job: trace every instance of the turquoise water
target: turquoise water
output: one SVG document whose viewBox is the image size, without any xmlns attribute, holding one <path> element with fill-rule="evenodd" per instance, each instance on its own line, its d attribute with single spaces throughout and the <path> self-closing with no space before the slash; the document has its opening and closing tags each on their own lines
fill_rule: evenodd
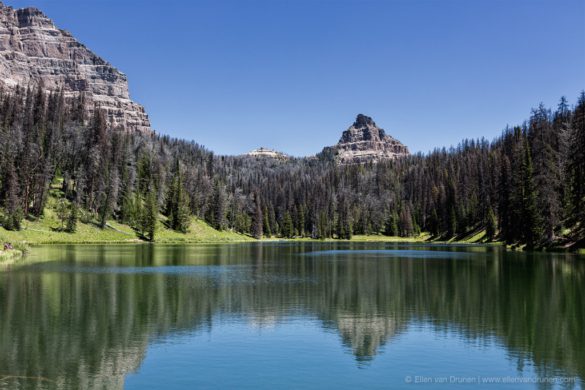
<svg viewBox="0 0 585 390">
<path fill-rule="evenodd" d="M 228 388 L 247 389 L 270 388 L 440 388 L 583 388 L 585 375 L 585 257 L 567 254 L 510 253 L 494 247 L 304 242 L 186 246 L 182 245 L 66 246 L 36 247 L 26 262 L 0 272 L 0 388 L 116 388 L 139 389 Z"/>
</svg>

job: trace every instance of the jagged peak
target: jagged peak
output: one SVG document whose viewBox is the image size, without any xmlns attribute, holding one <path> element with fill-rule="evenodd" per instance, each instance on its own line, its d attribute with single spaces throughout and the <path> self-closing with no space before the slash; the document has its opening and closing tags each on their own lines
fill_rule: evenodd
<svg viewBox="0 0 585 390">
<path fill-rule="evenodd" d="M 335 160 L 341 164 L 347 164 L 371 162 L 398 158 L 409 154 L 407 147 L 392 137 L 386 134 L 384 130 L 378 127 L 371 117 L 362 114 L 358 114 L 355 121 L 348 129 L 344 131 L 337 145 L 324 148 L 324 155 L 332 155 Z"/>
<path fill-rule="evenodd" d="M 376 127 L 376 125 L 372 118 L 368 116 L 362 114 L 358 114 L 354 123 L 353 126 L 354 127 L 358 128 L 365 127 L 369 126 Z"/>
</svg>

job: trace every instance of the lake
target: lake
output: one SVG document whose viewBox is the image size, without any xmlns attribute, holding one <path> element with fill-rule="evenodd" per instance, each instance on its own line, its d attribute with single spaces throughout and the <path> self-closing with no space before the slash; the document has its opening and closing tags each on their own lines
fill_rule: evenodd
<svg viewBox="0 0 585 390">
<path fill-rule="evenodd" d="M 368 388 L 440 389 L 461 388 L 584 388 L 585 382 L 585 255 L 507 252 L 498 247 L 379 243 L 269 242 L 265 243 L 211 245 L 169 245 L 51 246 L 34 248 L 25 262 L 0 272 L 0 388 L 135 389 L 232 388 L 326 388 L 345 389 Z"/>
</svg>

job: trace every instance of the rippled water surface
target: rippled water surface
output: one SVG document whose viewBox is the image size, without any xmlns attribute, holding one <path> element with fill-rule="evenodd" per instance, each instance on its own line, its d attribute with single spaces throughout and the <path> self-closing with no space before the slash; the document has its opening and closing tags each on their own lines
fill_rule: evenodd
<svg viewBox="0 0 585 390">
<path fill-rule="evenodd" d="M 184 246 L 180 245 L 60 246 L 34 248 L 25 263 L 0 271 L 0 388 L 92 389 L 273 388 L 441 388 L 583 388 L 585 381 L 585 255 L 510 253 L 494 247 L 468 246 L 335 243 L 305 242 Z"/>
</svg>

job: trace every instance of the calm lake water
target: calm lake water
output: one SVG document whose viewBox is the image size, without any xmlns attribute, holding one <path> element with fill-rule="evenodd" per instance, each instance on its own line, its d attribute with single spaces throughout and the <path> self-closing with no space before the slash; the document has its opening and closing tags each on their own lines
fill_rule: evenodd
<svg viewBox="0 0 585 390">
<path fill-rule="evenodd" d="M 167 389 L 226 388 L 248 389 L 269 388 L 379 388 L 430 389 L 473 388 L 583 388 L 585 381 L 585 259 L 584 255 L 507 253 L 499 247 L 305 242 L 184 246 L 180 245 L 60 246 L 34 248 L 26 263 L 0 272 L 0 388 L 18 389 L 39 388 Z"/>
</svg>

